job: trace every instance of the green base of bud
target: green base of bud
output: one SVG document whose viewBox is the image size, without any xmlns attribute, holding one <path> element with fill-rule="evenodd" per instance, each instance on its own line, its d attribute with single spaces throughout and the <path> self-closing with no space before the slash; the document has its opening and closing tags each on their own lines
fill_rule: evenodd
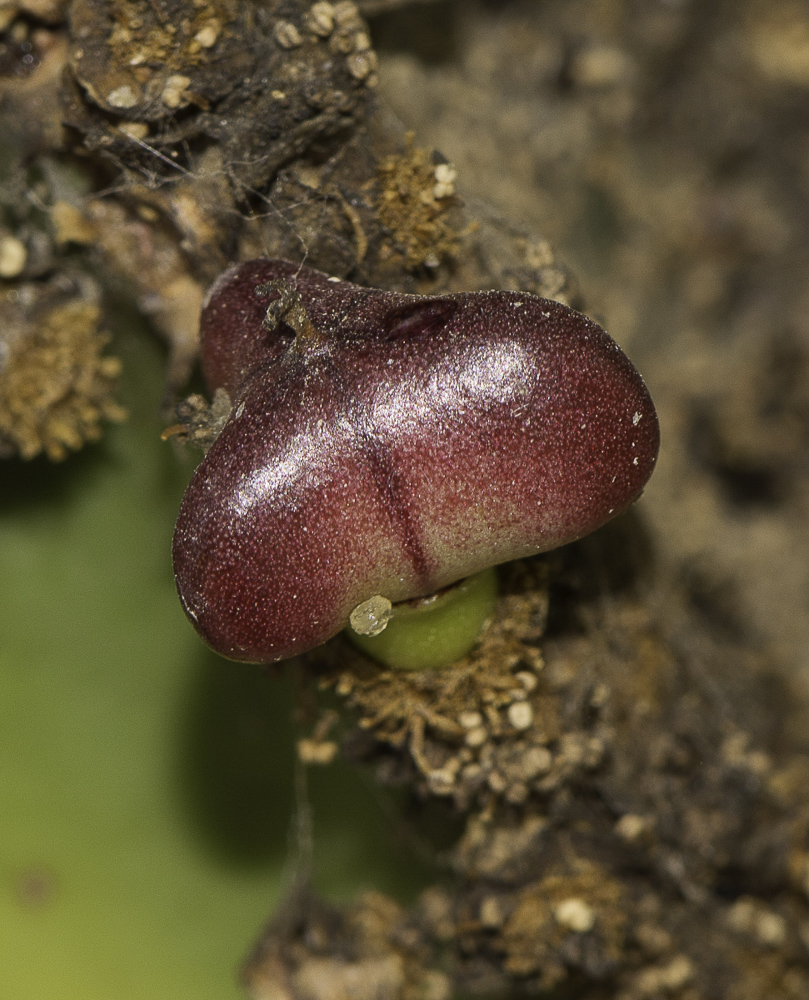
<svg viewBox="0 0 809 1000">
<path fill-rule="evenodd" d="M 346 629 L 346 634 L 359 648 L 387 667 L 399 670 L 433 670 L 448 666 L 462 657 L 475 645 L 485 621 L 493 614 L 497 599 L 497 576 L 495 568 L 489 568 L 430 596 L 393 605 L 387 625 L 376 634 L 359 634 L 351 628 Z"/>
</svg>

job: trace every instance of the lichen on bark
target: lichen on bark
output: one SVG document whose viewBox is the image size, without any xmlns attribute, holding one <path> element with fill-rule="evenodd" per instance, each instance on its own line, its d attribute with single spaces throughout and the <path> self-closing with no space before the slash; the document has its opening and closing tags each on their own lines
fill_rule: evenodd
<svg viewBox="0 0 809 1000">
<path fill-rule="evenodd" d="M 60 461 L 87 442 L 99 440 L 104 422 L 119 422 L 125 418 L 125 411 L 115 400 L 115 391 L 121 368 L 120 360 L 104 353 L 110 337 L 101 327 L 101 311 L 97 301 L 80 295 L 66 296 L 59 290 L 27 286 L 20 290 L 20 299 L 7 299 L 0 304 L 0 320 L 3 329 L 0 359 L 0 452 L 30 459 L 44 452 L 51 460 Z"/>
<path fill-rule="evenodd" d="M 636 550 L 643 528 L 633 519 L 568 553 L 511 567 L 497 615 L 474 653 L 442 675 L 386 675 L 340 639 L 302 665 L 302 679 L 324 689 L 299 746 L 308 764 L 333 760 L 337 747 L 387 786 L 405 789 L 416 810 L 437 805 L 456 839 L 432 849 L 436 883 L 410 909 L 372 894 L 338 907 L 301 891 L 268 927 L 246 967 L 252 996 L 327 1000 L 339 988 L 379 1000 L 436 1000 L 458 987 L 495 992 L 553 990 L 592 1000 L 765 1000 L 809 996 L 809 850 L 806 758 L 780 732 L 794 707 L 776 667 L 729 599 L 667 561 Z M 204 289 L 227 262 L 264 255 L 288 258 L 359 282 L 412 292 L 514 287 L 576 304 L 577 290 L 546 236 L 469 196 L 463 163 L 455 179 L 444 155 L 418 134 L 412 146 L 376 89 L 377 59 L 362 10 L 400 7 L 399 0 L 328 4 L 291 1 L 241 4 L 78 0 L 71 4 L 19 3 L 4 23 L 3 118 L 14 152 L 3 164 L 4 300 L 16 318 L 5 323 L 4 379 L 24 405 L 2 403 L 3 436 L 25 455 L 43 447 L 55 457 L 120 414 L 110 396 L 117 365 L 103 354 L 105 321 L 94 298 L 50 299 L 51 281 L 79 270 L 115 274 L 172 347 L 171 391 L 184 383 L 195 356 L 197 313 Z M 503 5 L 503 62 L 467 57 L 466 76 L 439 66 L 431 77 L 402 56 L 389 67 L 401 103 L 420 109 L 436 91 L 477 117 L 499 77 L 526 157 L 510 159 L 494 126 L 484 136 L 492 158 L 486 184 L 493 197 L 507 176 L 526 170 L 540 177 L 546 219 L 556 211 L 583 228 L 596 216 L 599 257 L 621 264 L 605 281 L 609 318 L 636 312 L 648 326 L 669 321 L 688 332 L 659 353 L 658 381 L 665 389 L 679 358 L 688 374 L 688 407 L 669 403 L 668 474 L 676 506 L 655 544 L 711 523 L 691 514 L 724 510 L 699 469 L 751 504 L 787 493 L 805 508 L 806 398 L 796 373 L 806 369 L 802 297 L 790 314 L 769 297 L 745 322 L 760 359 L 741 381 L 717 382 L 716 358 L 741 365 L 746 352 L 727 350 L 725 319 L 756 268 L 800 251 L 779 198 L 803 174 L 782 169 L 783 155 L 799 157 L 800 142 L 771 141 L 782 114 L 774 87 L 804 87 L 799 6 L 776 4 L 797 26 L 786 62 L 771 58 L 784 32 L 749 2 L 738 26 L 721 5 L 618 6 L 587 35 L 575 5 L 545 5 L 523 33 L 520 4 Z M 631 143 L 656 116 L 667 133 L 697 108 L 697 181 L 677 177 L 663 191 L 658 164 L 678 159 L 665 144 L 649 170 Z M 58 417 L 45 419 L 34 372 L 62 373 L 65 350 L 80 359 Z M 762 199 L 742 184 L 758 144 L 777 165 L 778 184 Z M 676 287 L 679 270 L 686 276 L 674 308 L 649 308 L 649 287 Z M 716 315 L 712 355 L 697 352 L 693 331 L 705 315 Z M 761 340 L 761 316 L 783 315 L 780 343 Z M 513 214 L 529 219 L 537 188 L 525 181 Z M 745 79 L 733 100 L 728 76 L 711 86 L 718 63 Z M 739 550 L 775 531 L 756 519 Z M 573 172 L 565 200 L 554 201 L 552 179 Z M 662 213 L 670 239 L 651 245 L 657 215 Z M 31 346 L 31 365 L 13 360 L 17 339 Z M 636 226 L 634 243 L 620 240 L 627 218 Z M 723 523 L 748 526 L 736 505 Z M 738 179 L 730 198 L 715 177 Z M 685 76 L 683 52 L 701 70 Z M 66 183 L 68 165 L 83 183 Z"/>
</svg>

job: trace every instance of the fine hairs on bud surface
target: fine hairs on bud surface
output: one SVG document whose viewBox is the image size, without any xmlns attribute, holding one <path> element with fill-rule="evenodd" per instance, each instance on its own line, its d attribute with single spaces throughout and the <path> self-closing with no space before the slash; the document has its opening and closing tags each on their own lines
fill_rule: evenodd
<svg viewBox="0 0 809 1000">
<path fill-rule="evenodd" d="M 306 652 L 345 628 L 354 609 L 378 596 L 394 605 L 425 596 L 499 563 L 549 550 L 587 534 L 629 506 L 642 492 L 656 461 L 660 433 L 653 404 L 639 373 L 601 327 L 569 307 L 525 293 L 497 291 L 422 297 L 360 287 L 287 262 L 260 259 L 234 266 L 215 282 L 206 300 L 201 323 L 203 369 L 211 392 L 224 388 L 233 403 L 230 417 L 193 476 L 182 503 L 174 535 L 174 570 L 181 602 L 199 633 L 212 648 L 230 659 L 267 663 Z"/>
</svg>

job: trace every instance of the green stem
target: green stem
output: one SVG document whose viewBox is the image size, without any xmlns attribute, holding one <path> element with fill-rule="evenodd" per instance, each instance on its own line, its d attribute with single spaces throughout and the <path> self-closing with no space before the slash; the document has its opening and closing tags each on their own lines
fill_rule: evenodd
<svg viewBox="0 0 809 1000">
<path fill-rule="evenodd" d="M 360 634 L 350 626 L 345 633 L 358 647 L 386 666 L 400 670 L 432 670 L 448 666 L 466 654 L 476 643 L 484 623 L 494 611 L 497 598 L 497 577 L 495 568 L 490 568 L 428 597 L 393 605 L 386 625 L 375 634 Z M 373 598 L 359 608 L 376 601 L 383 602 L 384 598 Z"/>
</svg>

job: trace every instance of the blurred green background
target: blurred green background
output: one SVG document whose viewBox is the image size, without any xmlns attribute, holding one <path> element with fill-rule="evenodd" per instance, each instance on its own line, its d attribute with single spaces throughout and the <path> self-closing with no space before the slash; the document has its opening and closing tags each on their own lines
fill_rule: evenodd
<svg viewBox="0 0 809 1000">
<path fill-rule="evenodd" d="M 258 668 L 224 662 L 206 649 L 185 619 L 174 591 L 170 555 L 171 534 L 178 503 L 197 456 L 181 456 L 160 438 L 159 402 L 163 386 L 165 352 L 148 331 L 122 319 L 112 351 L 124 361 L 121 396 L 131 415 L 127 424 L 109 429 L 102 442 L 55 466 L 42 459 L 0 464 L 0 997 L 13 1000 L 238 998 L 237 969 L 291 876 L 289 832 L 293 803 L 292 679 L 270 679 Z M 423 885 L 424 870 L 408 859 L 363 777 L 339 763 L 311 775 L 317 887 L 332 899 L 350 898 L 361 888 L 373 886 L 407 901 Z"/>
</svg>

